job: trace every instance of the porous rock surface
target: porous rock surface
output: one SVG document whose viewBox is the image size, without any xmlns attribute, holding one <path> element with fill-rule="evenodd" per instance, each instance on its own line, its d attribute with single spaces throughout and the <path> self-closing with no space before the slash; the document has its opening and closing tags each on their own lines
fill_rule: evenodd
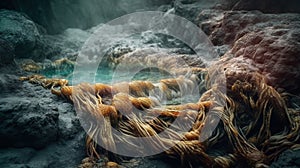
<svg viewBox="0 0 300 168">
<path fill-rule="evenodd" d="M 0 38 L 0 64 L 3 65 L 8 64 L 12 64 L 15 57 L 15 53 L 14 48 L 12 43 L 2 38 Z"/>
<path fill-rule="evenodd" d="M 221 4 L 222 4 L 221 8 L 227 10 L 259 10 L 265 13 L 299 13 L 300 11 L 300 2 L 297 0 L 291 0 L 287 1 L 283 0 L 221 0 Z"/>
<path fill-rule="evenodd" d="M 265 14 L 259 11 L 227 11 L 211 9 L 207 9 L 202 11 L 198 16 L 195 22 L 203 31 L 207 34 L 214 45 L 222 45 L 226 44 L 231 45 L 246 33 L 265 29 L 268 27 L 284 27 L 288 29 L 292 29 L 299 28 L 299 24 L 300 20 L 299 18 L 300 14 L 294 14 L 290 13 L 284 14 Z"/>
<path fill-rule="evenodd" d="M 300 59 L 299 55 L 300 51 L 300 14 L 280 14 L 276 15 L 270 14 L 266 14 L 256 11 L 230 11 L 206 10 L 198 16 L 199 25 L 207 33 L 214 44 L 222 46 L 222 45 L 226 44 L 232 47 L 223 57 L 231 58 L 233 59 L 224 61 L 225 68 L 235 71 L 236 67 L 240 66 L 244 63 L 247 71 L 255 71 L 264 75 L 268 83 L 269 84 L 279 89 L 294 93 L 300 93 L 298 84 L 300 81 Z"/>
<path fill-rule="evenodd" d="M 22 58 L 34 57 L 38 55 L 38 53 L 33 53 L 39 51 L 35 51 L 39 46 L 41 41 L 40 39 L 41 37 L 37 28 L 34 22 L 24 15 L 14 11 L 4 10 L 0 10 L 0 32 L 1 38 L 11 44 L 15 52 L 16 57 L 24 57 Z"/>
<path fill-rule="evenodd" d="M 7 72 L 1 67 L 1 72 L 5 72 L 0 74 L 0 88 L 1 86 L 0 108 L 0 167 L 33 167 L 31 168 L 52 167 L 62 168 L 67 167 L 76 167 L 81 160 L 85 156 L 84 151 L 84 132 L 80 125 L 79 121 L 71 104 L 52 95 L 49 90 L 46 90 L 40 86 L 35 86 L 27 82 L 22 82 L 18 79 L 19 75 L 17 70 L 12 73 Z"/>
</svg>

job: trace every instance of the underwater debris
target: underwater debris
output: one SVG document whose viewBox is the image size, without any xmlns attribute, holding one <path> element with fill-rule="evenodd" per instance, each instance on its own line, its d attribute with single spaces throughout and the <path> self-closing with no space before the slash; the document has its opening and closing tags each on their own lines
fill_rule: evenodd
<svg viewBox="0 0 300 168">
<path fill-rule="evenodd" d="M 20 68 L 21 70 L 32 73 L 41 74 L 45 75 L 49 77 L 50 76 L 56 75 L 58 74 L 64 78 L 71 73 L 74 68 L 75 64 L 75 61 L 67 58 L 63 58 L 52 61 L 48 60 L 46 60 L 42 61 L 44 62 L 37 62 L 33 60 L 29 59 L 16 59 L 15 62 Z"/>
<path fill-rule="evenodd" d="M 80 112 L 79 115 L 91 118 L 89 122 L 90 127 L 86 141 L 87 155 L 92 159 L 101 159 L 99 142 L 107 149 L 115 149 L 121 138 L 111 133 L 113 128 L 129 136 L 138 137 L 156 137 L 160 143 L 150 142 L 154 149 L 160 148 L 165 145 L 172 147 L 162 153 L 168 157 L 180 159 L 183 167 L 200 165 L 206 167 L 229 167 L 246 164 L 251 167 L 268 165 L 278 157 L 280 153 L 299 144 L 299 114 L 294 109 L 287 106 L 286 101 L 280 93 L 266 83 L 263 76 L 256 72 L 248 73 L 226 71 L 226 79 L 230 81 L 226 83 L 227 93 L 220 92 L 222 79 L 209 76 L 205 78 L 207 85 L 207 91 L 203 93 L 198 102 L 192 102 L 180 105 L 172 105 L 160 106 L 158 99 L 148 96 L 154 91 L 161 93 L 169 99 L 175 98 L 181 92 L 188 92 L 194 87 L 200 87 L 201 81 L 198 74 L 193 74 L 188 78 L 180 77 L 172 79 L 163 79 L 156 83 L 145 81 L 135 81 L 127 83 L 121 83 L 112 85 L 83 83 L 73 86 L 68 86 L 67 80 L 47 79 L 38 75 L 21 78 L 23 80 L 28 80 L 51 89 L 53 94 L 69 99 Z M 168 131 L 168 138 L 159 136 L 159 132 L 169 129 L 173 121 L 180 116 L 184 116 L 184 122 L 192 122 L 192 127 L 186 132 L 180 132 L 174 128 Z M 207 132 L 206 128 L 215 123 L 217 117 L 221 121 L 212 133 Z M 151 120 L 142 120 L 140 115 L 157 116 Z M 218 103 L 217 99 L 225 99 L 225 106 Z M 133 142 L 126 142 L 133 148 L 138 148 Z M 221 68 L 214 67 L 212 71 L 217 71 Z M 218 155 L 215 150 L 223 151 Z M 193 122 L 188 118 L 196 118 Z M 83 164 L 91 166 L 91 162 Z M 54 90 L 53 86 L 61 88 Z M 208 115 L 208 111 L 213 112 Z M 113 166 L 118 166 L 114 162 Z"/>
<path fill-rule="evenodd" d="M 32 76 L 24 77 L 20 77 L 19 80 L 24 81 L 28 81 L 33 84 L 37 84 L 42 86 L 47 89 L 51 89 L 51 92 L 54 94 L 59 91 L 55 90 L 55 87 L 59 87 L 62 88 L 64 86 L 68 85 L 68 80 L 64 79 L 52 78 L 47 78 L 41 75 L 30 75 Z"/>
<path fill-rule="evenodd" d="M 27 72 L 33 72 L 35 73 L 39 72 L 42 68 L 43 67 L 39 64 L 32 60 L 26 60 L 22 62 L 20 66 L 22 70 L 23 70 Z"/>
</svg>

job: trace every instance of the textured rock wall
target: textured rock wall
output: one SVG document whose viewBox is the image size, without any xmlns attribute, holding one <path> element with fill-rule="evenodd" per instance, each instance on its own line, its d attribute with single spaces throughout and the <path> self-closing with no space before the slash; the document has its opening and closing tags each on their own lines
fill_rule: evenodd
<svg viewBox="0 0 300 168">
<path fill-rule="evenodd" d="M 223 5 L 221 7 L 222 9 L 229 10 L 259 10 L 265 13 L 278 13 L 291 12 L 293 13 L 298 12 L 299 14 L 300 10 L 300 1 L 298 0 L 288 0 L 290 1 L 282 0 L 221 0 L 223 1 Z"/>
<path fill-rule="evenodd" d="M 233 59 L 224 63 L 228 65 L 227 69 L 231 69 L 231 71 L 237 71 L 236 67 L 244 67 L 240 65 L 245 64 L 249 71 L 257 71 L 265 76 L 268 83 L 277 88 L 284 88 L 286 91 L 300 94 L 300 89 L 298 83 L 300 82 L 300 78 L 299 74 L 300 70 L 300 60 L 299 56 L 300 50 L 300 14 L 264 14 L 258 11 L 230 11 L 208 10 L 203 10 L 198 17 L 199 25 L 209 37 L 215 45 L 221 46 L 224 45 L 228 45 L 232 47 L 230 51 L 225 54 L 225 57 L 234 57 Z"/>
<path fill-rule="evenodd" d="M 85 136 L 78 119 L 75 115 L 75 111 L 72 105 L 56 97 L 40 86 L 35 86 L 28 83 L 23 83 L 17 79 L 21 74 L 15 69 L 11 70 L 1 67 L 0 80 L 0 129 L 0 167 L 21 167 L 42 168 L 46 167 L 65 168 L 72 168 L 77 166 L 85 155 L 84 140 Z"/>
<path fill-rule="evenodd" d="M 9 55 L 11 58 L 14 55 L 10 54 L 14 50 L 16 58 L 23 57 L 30 57 L 34 59 L 38 59 L 42 55 L 42 51 L 37 49 L 41 47 L 41 37 L 39 31 L 34 22 L 29 19 L 26 15 L 21 14 L 17 12 L 6 10 L 0 10 L 0 36 L 2 43 L 0 48 L 8 50 L 8 55 L 3 54 L 0 60 L 6 62 L 14 60 L 12 59 L 8 59 Z"/>
</svg>

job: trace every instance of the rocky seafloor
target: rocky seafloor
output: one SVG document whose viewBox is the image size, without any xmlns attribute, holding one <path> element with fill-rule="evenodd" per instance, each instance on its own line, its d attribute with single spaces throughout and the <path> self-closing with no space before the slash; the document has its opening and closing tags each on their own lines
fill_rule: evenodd
<svg viewBox="0 0 300 168">
<path fill-rule="evenodd" d="M 77 167 L 86 156 L 85 141 L 86 134 L 80 124 L 74 108 L 71 103 L 66 100 L 53 95 L 47 90 L 40 86 L 20 81 L 19 77 L 37 73 L 42 73 L 61 78 L 66 77 L 65 69 L 70 68 L 68 64 L 62 66 L 55 64 L 55 60 L 66 58 L 74 60 L 83 44 L 95 31 L 101 24 L 95 27 L 84 30 L 77 28 L 68 28 L 55 35 L 48 34 L 43 26 L 38 24 L 25 14 L 11 10 L 1 9 L 0 14 L 0 135 L 0 167 L 25 167 L 36 168 L 49 167 L 54 168 Z M 245 64 L 249 67 L 249 72 L 258 71 L 265 75 L 268 83 L 280 91 L 300 96 L 300 17 L 299 10 L 293 5 L 287 5 L 282 8 L 274 6 L 269 10 L 268 5 L 249 6 L 249 2 L 240 1 L 234 5 L 230 4 L 225 5 L 216 1 L 210 3 L 199 1 L 177 1 L 159 6 L 157 10 L 173 13 L 187 18 L 199 26 L 207 35 L 214 45 L 216 51 L 220 57 L 233 57 L 231 62 L 227 62 L 228 66 L 232 65 Z M 153 45 L 164 49 L 173 54 L 184 54 L 188 60 L 196 59 L 188 47 L 175 42 L 170 45 L 166 39 L 151 33 L 142 35 L 138 41 L 129 40 L 112 47 L 107 54 L 111 60 L 141 48 L 146 48 Z M 269 167 L 300 167 L 300 155 L 299 150 L 285 150 Z M 135 158 L 120 164 L 126 167 L 175 167 L 167 161 L 154 158 Z M 300 106 L 299 102 L 295 101 L 293 106 L 299 110 Z"/>
</svg>

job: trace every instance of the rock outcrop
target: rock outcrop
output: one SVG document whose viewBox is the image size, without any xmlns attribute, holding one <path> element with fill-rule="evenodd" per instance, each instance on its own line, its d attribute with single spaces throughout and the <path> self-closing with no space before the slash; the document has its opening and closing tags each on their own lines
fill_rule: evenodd
<svg viewBox="0 0 300 168">
<path fill-rule="evenodd" d="M 258 11 L 227 11 L 208 9 L 210 10 L 203 10 L 198 16 L 196 22 L 203 31 L 207 34 L 214 45 L 222 45 L 226 44 L 231 45 L 246 33 L 255 31 L 262 30 L 268 27 L 285 27 L 288 29 L 294 29 L 299 28 L 300 16 L 299 14 L 265 14 Z"/>
<path fill-rule="evenodd" d="M 300 60 L 299 56 L 300 50 L 300 14 L 279 14 L 281 15 L 266 14 L 256 11 L 252 11 L 248 12 L 244 11 L 230 11 L 206 10 L 198 16 L 199 25 L 209 36 L 209 37 L 215 45 L 228 45 L 233 48 L 223 56 L 228 58 L 232 57 L 234 59 L 223 62 L 229 66 L 227 68 L 233 67 L 232 64 L 245 64 L 249 71 L 256 71 L 264 75 L 268 83 L 269 84 L 279 89 L 283 89 L 286 91 L 299 94 L 300 93 L 300 89 L 297 83 L 300 83 Z"/>
<path fill-rule="evenodd" d="M 286 91 L 293 93 L 300 93 L 300 89 L 299 85 L 300 81 L 300 59 L 299 55 L 300 51 L 300 27 L 296 28 L 288 28 L 288 26 L 279 26 L 275 26 L 267 27 L 263 30 L 251 32 L 247 33 L 240 38 L 235 42 L 231 52 L 235 57 L 241 57 L 245 59 L 249 59 L 253 61 L 253 66 L 257 67 L 260 73 L 264 75 L 270 85 L 275 87 L 279 89 L 282 88 Z"/>
<path fill-rule="evenodd" d="M 62 99 L 60 100 L 56 97 L 52 95 L 46 90 L 40 86 L 35 86 L 29 83 L 22 83 L 15 74 L 22 75 L 17 71 L 3 73 L 3 67 L 0 76 L 0 86 L 1 90 L 0 105 L 0 161 L 0 167 L 31 167 L 35 168 L 46 167 L 55 167 L 59 168 L 70 167 L 76 167 L 84 156 L 84 132 L 81 127 L 72 105 Z"/>
<path fill-rule="evenodd" d="M 75 58 L 78 54 L 78 52 L 81 48 L 84 43 L 89 37 L 92 33 L 87 31 L 81 30 L 82 29 L 69 28 L 64 31 L 60 34 L 54 35 L 43 35 L 43 41 L 45 48 L 44 53 L 46 58 L 52 60 L 52 61 L 64 57 Z"/>
<path fill-rule="evenodd" d="M 6 41 L 7 45 L 11 46 L 8 53 L 11 53 L 13 50 L 16 58 L 30 58 L 28 57 L 38 60 L 42 60 L 43 58 L 41 41 L 41 37 L 39 31 L 34 22 L 29 19 L 29 18 L 22 14 L 14 11 L 4 10 L 0 10 L 0 30 L 1 38 Z"/>
<path fill-rule="evenodd" d="M 285 13 L 283 12 L 292 13 L 299 13 L 300 11 L 300 4 L 298 0 L 291 0 L 287 1 L 283 0 L 223 0 L 223 3 L 221 8 L 227 10 L 259 10 L 265 13 Z"/>
<path fill-rule="evenodd" d="M 0 63 L 1 65 L 12 64 L 15 57 L 15 53 L 14 48 L 12 43 L 2 38 L 0 38 Z"/>
</svg>

